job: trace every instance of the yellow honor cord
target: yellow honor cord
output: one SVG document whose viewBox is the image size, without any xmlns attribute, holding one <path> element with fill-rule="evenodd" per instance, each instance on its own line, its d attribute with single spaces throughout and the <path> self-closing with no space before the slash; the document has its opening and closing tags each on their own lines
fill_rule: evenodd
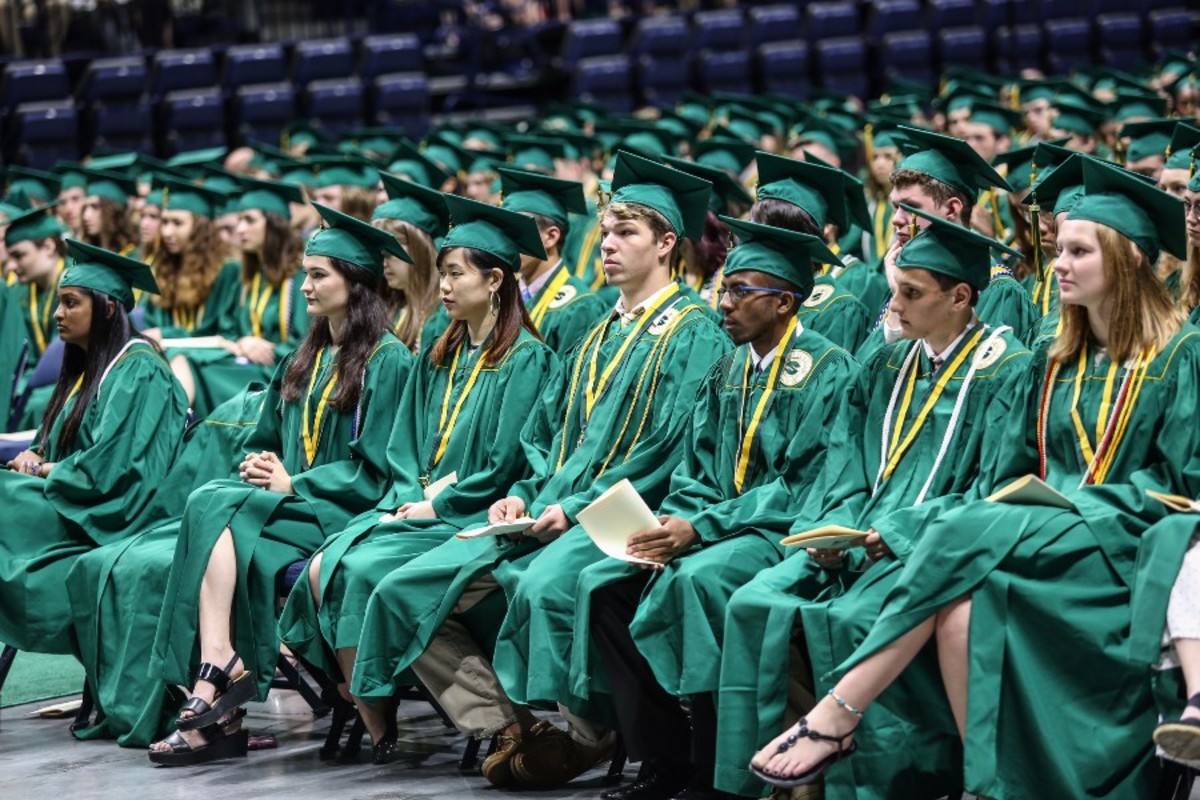
<svg viewBox="0 0 1200 800">
<path fill-rule="evenodd" d="M 302 437 L 308 466 L 311 467 L 315 458 L 320 436 L 323 421 L 329 398 L 338 379 L 336 368 L 325 387 L 317 407 L 315 418 L 311 426 L 309 422 L 310 414 L 310 401 L 315 387 L 317 376 L 320 370 L 324 348 L 320 348 L 315 358 L 305 399 L 302 417 Z"/>
<path fill-rule="evenodd" d="M 708 300 L 709 306 L 715 310 L 719 308 L 720 300 L 720 291 L 723 284 L 724 269 L 722 266 L 716 273 L 712 284 L 710 288 L 710 296 Z"/>
<path fill-rule="evenodd" d="M 738 460 L 735 468 L 734 483 L 736 492 L 740 494 L 743 489 L 749 465 L 754 439 L 777 383 L 782 364 L 787 358 L 798 321 L 798 317 L 793 317 L 788 325 L 770 369 L 765 389 L 756 406 L 749 426 L 739 446 Z M 742 386 L 743 406 L 745 396 L 749 388 L 749 376 L 751 364 L 751 355 L 748 350 L 743 376 Z"/>
<path fill-rule="evenodd" d="M 1115 378 L 1119 365 L 1115 362 L 1110 364 L 1105 380 L 1104 390 L 1096 421 L 1096 446 L 1092 445 L 1077 407 L 1081 394 L 1083 375 L 1087 368 L 1087 347 L 1085 343 L 1081 350 L 1076 374 L 1074 378 L 1070 414 L 1077 436 L 1082 457 L 1088 466 L 1084 479 L 1085 483 L 1091 478 L 1094 484 L 1102 483 L 1113 463 L 1120 442 L 1123 438 L 1153 356 L 1152 351 L 1143 351 L 1129 369 L 1118 393 L 1119 407 L 1112 409 Z M 1111 428 L 1112 438 L 1106 443 L 1105 438 Z"/>
<path fill-rule="evenodd" d="M 465 338 L 455 353 L 447 380 L 447 384 L 443 399 L 439 423 L 439 439 L 438 446 L 434 455 L 432 466 L 436 467 L 444 455 L 447 445 L 457 421 L 461 409 L 466 399 L 472 390 L 483 367 L 488 351 L 484 350 L 480 353 L 467 381 L 466 385 L 455 403 L 447 421 L 450 399 L 453 393 L 454 377 L 457 371 L 460 354 L 467 347 Z"/>
<path fill-rule="evenodd" d="M 38 354 L 44 354 L 49 344 L 50 335 L 49 328 L 51 319 L 53 303 L 56 293 L 53 288 L 46 295 L 44 302 L 44 307 L 39 303 L 36 283 L 31 281 L 29 285 L 30 291 L 30 316 Z M 65 262 L 60 258 L 52 284 L 56 287 L 63 271 Z"/>
<path fill-rule="evenodd" d="M 1101 458 L 1094 477 L 1094 483 L 1103 483 L 1115 458 L 1120 443 L 1123 439 L 1148 371 L 1150 363 L 1153 359 L 1153 351 L 1147 350 L 1139 358 L 1133 368 L 1132 380 L 1128 396 L 1123 400 L 1113 436 Z"/>
<path fill-rule="evenodd" d="M 983 335 L 985 328 L 981 324 L 978 330 L 944 370 L 907 433 L 901 439 L 899 432 L 907 413 L 912 397 L 916 371 L 915 364 L 910 376 L 903 403 L 897 415 L 891 444 L 889 448 L 887 464 L 883 476 L 886 480 L 893 473 L 903 456 L 911 446 L 935 404 L 940 398 L 952 378 L 978 344 Z"/>
<path fill-rule="evenodd" d="M 654 318 L 657 311 L 666 301 L 674 298 L 678 292 L 678 285 L 673 285 L 669 290 L 658 297 L 650 306 L 646 307 L 632 332 L 628 336 L 602 374 L 598 386 L 596 382 L 596 372 L 599 353 L 604 341 L 603 335 L 598 337 L 590 355 L 588 379 L 585 388 L 585 420 L 589 419 L 596 403 L 603 393 L 616 369 L 620 366 L 627 351 L 643 330 Z"/>
<path fill-rule="evenodd" d="M 285 279 L 281 287 L 280 293 L 279 314 L 280 343 L 285 345 L 288 341 L 288 324 L 290 320 L 290 299 L 293 281 L 290 277 Z"/>
<path fill-rule="evenodd" d="M 82 386 L 84 376 L 82 372 L 69 392 L 64 402 L 64 406 L 68 402 L 79 392 Z"/>
<path fill-rule="evenodd" d="M 600 240 L 601 231 L 601 227 L 598 223 L 588 230 L 579 253 L 579 258 L 578 262 L 575 266 L 575 271 L 576 277 L 582 279 L 586 277 L 586 265 L 589 259 L 596 260 L 593 256 L 593 252 L 596 248 Z"/>
<path fill-rule="evenodd" d="M 262 273 L 257 273 L 254 277 L 251 285 L 250 294 L 249 311 L 252 333 L 255 337 L 262 338 L 263 326 L 263 319 L 270 299 L 275 288 L 270 285 L 262 286 Z"/>
<path fill-rule="evenodd" d="M 565 266 L 559 268 L 558 272 L 544 289 L 541 296 L 530 313 L 530 318 L 536 328 L 541 329 L 542 323 L 551 305 L 571 276 Z"/>
<path fill-rule="evenodd" d="M 894 227 L 887 224 L 890 220 L 887 211 L 889 207 L 885 198 L 876 202 L 873 218 L 873 223 L 876 254 L 880 259 L 885 255 L 891 243 Z"/>
</svg>

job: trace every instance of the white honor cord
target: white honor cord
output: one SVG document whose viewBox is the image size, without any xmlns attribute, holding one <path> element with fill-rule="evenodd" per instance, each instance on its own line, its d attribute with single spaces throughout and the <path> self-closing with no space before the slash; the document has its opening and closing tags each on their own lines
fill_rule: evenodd
<svg viewBox="0 0 1200 800">
<path fill-rule="evenodd" d="M 872 491 L 872 495 L 877 493 L 885 471 L 888 460 L 888 445 L 890 437 L 893 416 L 901 391 L 918 352 L 921 347 L 921 343 L 918 339 L 913 344 L 903 363 L 898 377 L 894 385 L 893 389 L 885 415 L 881 443 L 880 464 Z"/>
<path fill-rule="evenodd" d="M 126 352 L 134 345 L 144 341 L 139 338 L 131 338 L 109 363 L 103 373 L 97 388 L 97 399 L 105 381 L 116 364 Z"/>
</svg>

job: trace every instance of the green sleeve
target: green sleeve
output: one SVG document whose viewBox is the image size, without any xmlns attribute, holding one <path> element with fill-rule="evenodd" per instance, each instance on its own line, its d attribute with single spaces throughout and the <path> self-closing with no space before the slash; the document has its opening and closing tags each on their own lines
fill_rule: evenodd
<svg viewBox="0 0 1200 800">
<path fill-rule="evenodd" d="M 528 509 L 554 470 L 553 448 L 556 436 L 562 427 L 565 399 L 571 370 L 582 344 L 582 339 L 571 350 L 553 379 L 545 383 L 533 411 L 520 427 L 520 439 L 522 455 L 529 467 L 526 476 L 511 486 L 508 493 L 522 499 Z"/>
<path fill-rule="evenodd" d="M 602 300 L 596 295 L 590 292 L 576 298 L 563 308 L 550 311 L 546 320 L 548 329 L 544 337 L 548 345 L 558 354 L 565 355 L 593 328 L 606 313 L 607 309 Z"/>
<path fill-rule="evenodd" d="M 292 357 L 288 357 L 278 364 L 261 402 L 261 408 L 253 431 L 245 440 L 243 447 L 243 457 L 248 454 L 266 451 L 273 452 L 283 458 L 282 413 L 283 406 L 282 385 Z"/>
<path fill-rule="evenodd" d="M 388 441 L 386 457 L 391 486 L 379 506 L 394 509 L 400 505 L 422 496 L 420 478 L 423 469 L 421 449 L 425 444 L 429 422 L 426 415 L 430 413 L 427 401 L 433 369 L 427 349 L 417 358 L 403 389 Z"/>
<path fill-rule="evenodd" d="M 236 339 L 239 335 L 239 327 L 238 320 L 242 305 L 242 286 L 240 272 L 240 265 L 236 262 L 231 261 L 225 263 L 220 272 L 205 303 L 205 312 L 204 319 L 191 336 L 219 335 L 229 339 Z"/>
<path fill-rule="evenodd" d="M 444 305 L 439 304 L 423 325 L 421 331 L 421 349 L 426 350 L 442 335 L 449 326 L 451 321 Z"/>
<path fill-rule="evenodd" d="M 5 287 L 0 287 L 0 428 L 6 429 L 10 412 L 10 401 L 18 377 L 16 372 L 26 341 L 19 307 L 12 300 L 11 294 Z"/>
<path fill-rule="evenodd" d="M 1039 318 L 1028 294 L 1015 279 L 1003 275 L 993 280 L 980 295 L 976 311 L 982 321 L 993 326 L 1008 325 L 1013 331 L 1015 336 L 1028 345 L 1038 326 Z"/>
</svg>

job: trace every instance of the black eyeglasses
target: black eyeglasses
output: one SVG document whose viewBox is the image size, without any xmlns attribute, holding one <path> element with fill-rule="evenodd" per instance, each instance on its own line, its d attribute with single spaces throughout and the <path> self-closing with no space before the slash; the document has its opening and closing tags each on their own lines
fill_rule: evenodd
<svg viewBox="0 0 1200 800">
<path fill-rule="evenodd" d="M 722 286 L 718 291 L 718 298 L 722 300 L 726 294 L 732 295 L 735 302 L 741 301 L 752 293 L 791 295 L 796 296 L 796 293 L 786 290 L 772 288 L 741 285 L 736 285 L 732 286 Z"/>
<path fill-rule="evenodd" d="M 1183 204 L 1185 213 L 1185 218 L 1194 215 L 1200 218 L 1200 201 L 1192 203 L 1185 200 Z"/>
</svg>

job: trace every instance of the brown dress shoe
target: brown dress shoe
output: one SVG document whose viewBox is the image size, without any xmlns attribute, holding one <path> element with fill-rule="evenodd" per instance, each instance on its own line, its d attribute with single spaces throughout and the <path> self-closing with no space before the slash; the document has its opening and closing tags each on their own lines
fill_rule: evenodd
<svg viewBox="0 0 1200 800">
<path fill-rule="evenodd" d="M 823 780 L 815 783 L 790 789 L 776 789 L 770 796 L 770 800 L 825 800 Z"/>
<path fill-rule="evenodd" d="M 528 745 L 522 748 L 512 762 L 512 773 L 519 785 L 526 787 L 546 788 L 564 785 L 598 764 L 611 758 L 616 738 L 612 733 L 601 743 L 591 748 L 578 742 L 566 733 L 544 720 L 534 727 Z"/>
<path fill-rule="evenodd" d="M 512 760 L 519 750 L 525 738 L 520 734 L 515 735 L 497 734 L 497 746 L 495 751 L 483 760 L 480 770 L 482 776 L 490 783 L 495 786 L 504 786 L 513 782 L 513 774 L 511 768 Z"/>
</svg>

